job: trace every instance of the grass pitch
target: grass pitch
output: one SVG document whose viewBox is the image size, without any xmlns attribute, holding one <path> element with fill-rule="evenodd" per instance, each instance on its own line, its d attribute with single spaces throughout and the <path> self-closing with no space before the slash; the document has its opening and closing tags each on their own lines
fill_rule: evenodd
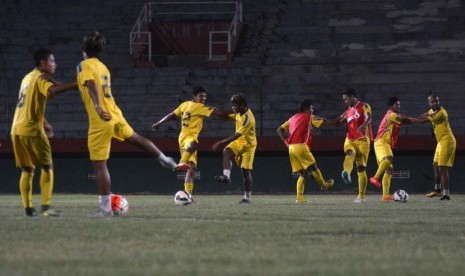
<svg viewBox="0 0 465 276">
<path fill-rule="evenodd" d="M 130 213 L 125 216 L 108 219 L 92 219 L 87 216 L 97 210 L 97 195 L 54 195 L 53 205 L 64 213 L 61 218 L 26 218 L 20 203 L 20 195 L 0 195 L 1 238 L 0 255 L 0 275 L 234 275 L 461 275 L 465 268 L 465 195 L 452 195 L 451 202 L 440 202 L 437 198 L 429 199 L 421 195 L 411 195 L 409 203 L 380 203 L 380 195 L 369 195 L 365 204 L 353 204 L 354 195 L 307 195 L 308 204 L 295 204 L 293 195 L 254 195 L 252 205 L 239 205 L 240 196 L 208 195 L 195 197 L 200 204 L 185 206 L 174 206 L 171 196 L 135 195 L 126 196 L 130 204 Z"/>
</svg>

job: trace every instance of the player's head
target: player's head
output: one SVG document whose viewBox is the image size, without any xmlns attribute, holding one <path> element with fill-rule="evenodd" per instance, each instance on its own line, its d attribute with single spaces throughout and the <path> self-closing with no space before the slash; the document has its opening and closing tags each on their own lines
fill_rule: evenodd
<svg viewBox="0 0 465 276">
<path fill-rule="evenodd" d="M 428 99 L 429 107 L 434 110 L 437 110 L 441 107 L 438 95 L 432 94 L 428 96 Z"/>
<path fill-rule="evenodd" d="M 344 103 L 348 106 L 354 106 L 357 101 L 356 91 L 353 88 L 349 87 L 343 91 L 342 96 L 343 94 L 343 99 Z"/>
<path fill-rule="evenodd" d="M 400 111 L 400 101 L 398 97 L 394 96 L 388 99 L 388 103 L 387 104 L 389 109 L 397 113 Z"/>
<path fill-rule="evenodd" d="M 57 65 L 54 56 L 51 51 L 47 49 L 39 48 L 34 53 L 34 58 L 35 66 L 41 71 L 49 73 L 49 74 L 53 74 L 55 72 Z"/>
<path fill-rule="evenodd" d="M 207 97 L 207 93 L 205 88 L 201 86 L 195 86 L 193 89 L 193 100 L 194 102 L 203 103 L 201 104 L 205 103 Z"/>
<path fill-rule="evenodd" d="M 98 57 L 98 56 L 101 52 L 105 50 L 106 46 L 106 41 L 104 36 L 97 31 L 94 31 L 90 33 L 83 37 L 82 42 L 81 49 L 85 58 L 88 57 Z"/>
<path fill-rule="evenodd" d="M 305 99 L 299 103 L 299 112 L 304 113 L 306 112 L 312 114 L 313 112 L 313 106 L 312 101 L 308 99 Z"/>
<path fill-rule="evenodd" d="M 243 94 L 236 94 L 231 97 L 231 101 L 232 107 L 233 112 L 238 113 L 242 113 L 246 111 L 248 107 L 246 98 L 245 97 Z"/>
</svg>

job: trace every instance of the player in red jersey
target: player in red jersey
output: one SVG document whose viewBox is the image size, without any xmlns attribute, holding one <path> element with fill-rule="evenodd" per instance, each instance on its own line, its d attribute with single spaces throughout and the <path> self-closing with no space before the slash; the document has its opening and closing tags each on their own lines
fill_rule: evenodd
<svg viewBox="0 0 465 276">
<path fill-rule="evenodd" d="M 348 107 L 346 111 L 338 117 L 338 122 L 341 123 L 345 121 L 347 124 L 347 134 L 344 145 L 344 149 L 345 157 L 343 165 L 343 170 L 341 176 L 346 184 L 351 184 L 351 173 L 352 172 L 354 160 L 357 164 L 358 183 L 359 189 L 358 196 L 354 202 L 358 203 L 365 202 L 365 195 L 367 184 L 366 166 L 370 150 L 370 144 L 372 140 L 372 133 L 371 124 L 372 118 L 370 105 L 357 99 L 356 92 L 353 88 L 347 88 L 343 93 L 343 101 Z"/>
<path fill-rule="evenodd" d="M 322 190 L 326 190 L 333 186 L 335 180 L 331 179 L 325 180 L 321 172 L 317 166 L 316 161 L 310 150 L 312 141 L 312 128 L 318 128 L 322 125 L 328 125 L 328 120 L 314 116 L 313 114 L 313 106 L 311 101 L 305 98 L 299 105 L 299 113 L 295 114 L 277 129 L 278 135 L 286 146 L 289 148 L 289 154 L 291 166 L 293 172 L 299 172 L 300 175 L 297 181 L 297 192 L 296 203 L 302 203 L 306 202 L 303 195 L 304 193 L 306 179 L 308 170 L 310 170 L 313 177 L 320 186 Z M 285 132 L 289 132 L 287 138 L 284 137 Z"/>
</svg>

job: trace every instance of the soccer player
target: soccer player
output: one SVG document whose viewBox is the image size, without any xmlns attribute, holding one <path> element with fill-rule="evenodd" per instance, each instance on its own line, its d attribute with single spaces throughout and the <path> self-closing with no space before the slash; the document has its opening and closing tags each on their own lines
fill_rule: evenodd
<svg viewBox="0 0 465 276">
<path fill-rule="evenodd" d="M 99 54 L 106 48 L 105 37 L 98 32 L 94 31 L 83 37 L 81 49 L 84 60 L 77 65 L 77 83 L 89 118 L 88 145 L 90 156 L 96 175 L 96 179 L 101 200 L 100 210 L 93 217 L 109 217 L 113 216 L 110 198 L 111 183 L 110 176 L 107 166 L 111 145 L 112 138 L 122 141 L 126 141 L 140 148 L 152 156 L 157 157 L 161 165 L 170 169 L 174 169 L 176 164 L 172 158 L 166 156 L 149 140 L 136 133 L 126 121 L 121 111 L 116 104 L 112 94 L 110 73 L 106 66 L 98 59 Z"/>
<path fill-rule="evenodd" d="M 312 128 L 318 128 L 322 125 L 327 124 L 327 120 L 313 115 L 313 106 L 311 101 L 306 99 L 299 103 L 299 113 L 295 114 L 277 129 L 278 136 L 289 149 L 289 156 L 292 170 L 294 173 L 299 172 L 300 175 L 297 181 L 297 192 L 296 203 L 303 203 L 307 202 L 303 196 L 306 183 L 307 172 L 310 170 L 313 177 L 320 186 L 322 190 L 326 190 L 333 186 L 334 180 L 332 179 L 324 180 L 323 176 L 320 170 L 317 166 L 316 160 L 310 150 L 312 141 Z M 287 138 L 283 135 L 288 132 Z"/>
<path fill-rule="evenodd" d="M 398 138 L 400 125 L 411 123 L 409 117 L 399 114 L 400 110 L 400 102 L 398 97 L 390 97 L 388 101 L 388 109 L 379 126 L 377 136 L 375 137 L 374 148 L 378 165 L 376 175 L 370 178 L 370 183 L 383 190 L 382 202 L 392 202 L 393 198 L 389 191 L 390 187 L 393 168 L 393 155 L 392 148 L 395 148 Z"/>
<path fill-rule="evenodd" d="M 429 121 L 432 123 L 434 134 L 437 144 L 433 160 L 433 169 L 436 181 L 433 192 L 427 194 L 426 197 L 434 197 L 441 196 L 440 200 L 450 200 L 449 189 L 449 178 L 448 169 L 453 166 L 456 149 L 456 139 L 452 132 L 448 119 L 448 115 L 445 109 L 441 106 L 438 95 L 432 95 L 428 96 L 428 101 L 430 109 L 427 113 L 417 118 L 412 118 L 412 122 L 417 123 L 424 123 Z"/>
<path fill-rule="evenodd" d="M 12 125 L 11 136 L 14 153 L 17 167 L 21 168 L 22 172 L 19 184 L 22 201 L 27 216 L 34 217 L 39 215 L 33 207 L 32 198 L 32 192 L 34 172 L 37 165 L 41 168 L 40 178 L 41 196 L 41 216 L 59 216 L 58 212 L 50 207 L 54 182 L 54 177 L 52 157 L 50 144 L 48 138 L 53 136 L 53 128 L 47 121 L 44 116 L 48 98 L 56 94 L 73 89 L 77 89 L 76 83 L 59 83 L 50 78 L 55 72 L 57 66 L 54 56 L 50 50 L 44 49 L 39 49 L 34 52 L 35 68 L 22 79 L 16 108 Z"/>
<path fill-rule="evenodd" d="M 367 104 L 357 99 L 356 92 L 353 88 L 347 88 L 343 93 L 343 101 L 348 107 L 346 111 L 338 117 L 340 123 L 346 121 L 347 125 L 347 134 L 344 145 L 345 158 L 343 164 L 343 170 L 341 176 L 346 184 L 351 184 L 351 173 L 354 161 L 357 163 L 358 184 L 359 191 L 357 198 L 353 201 L 356 203 L 362 203 L 366 201 L 365 196 L 368 179 L 367 180 L 366 168 L 372 137 L 371 123 L 372 119 L 371 112 L 371 107 Z"/>
<path fill-rule="evenodd" d="M 216 151 L 226 145 L 223 150 L 223 174 L 215 177 L 216 182 L 229 183 L 231 182 L 230 178 L 232 163 L 235 159 L 237 165 L 240 167 L 243 175 L 245 189 L 243 199 L 238 203 L 243 204 L 247 204 L 251 202 L 251 196 L 253 184 L 251 172 L 253 168 L 254 157 L 257 144 L 254 115 L 248 106 L 246 98 L 243 94 L 236 94 L 231 97 L 232 111 L 234 112 L 228 116 L 235 121 L 235 134 L 229 137 L 215 143 L 211 148 Z"/>
<path fill-rule="evenodd" d="M 203 123 L 203 119 L 212 115 L 222 116 L 223 117 L 227 116 L 222 112 L 214 108 L 204 105 L 207 98 L 207 92 L 201 85 L 193 88 L 193 99 L 182 103 L 172 112 L 163 117 L 162 119 L 152 125 L 152 129 L 154 130 L 158 129 L 161 124 L 175 117 L 181 117 L 181 129 L 178 140 L 181 157 L 180 163 L 176 166 L 177 170 L 183 171 L 187 171 L 186 174 L 184 186 L 185 191 L 192 195 L 194 186 L 194 178 L 197 165 L 197 161 L 198 137 L 202 129 Z"/>
</svg>

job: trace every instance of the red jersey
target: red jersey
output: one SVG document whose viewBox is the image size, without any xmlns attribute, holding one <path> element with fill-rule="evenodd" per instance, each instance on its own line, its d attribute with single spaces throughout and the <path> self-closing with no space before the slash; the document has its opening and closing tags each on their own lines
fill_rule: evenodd
<svg viewBox="0 0 465 276">
<path fill-rule="evenodd" d="M 376 141 L 380 139 L 385 141 L 385 142 L 390 144 L 392 148 L 396 148 L 395 147 L 397 143 L 399 134 L 400 126 L 401 123 L 397 116 L 397 113 L 391 110 L 388 110 L 383 119 L 378 129 L 378 132 L 376 137 L 375 140 Z"/>
<path fill-rule="evenodd" d="M 312 145 L 312 127 L 319 128 L 323 122 L 323 120 L 312 115 L 307 113 L 298 113 L 293 116 L 287 121 L 281 125 L 281 128 L 286 129 L 289 134 L 286 140 L 287 144 L 291 145 L 292 144 L 307 144 L 310 150 Z"/>
<path fill-rule="evenodd" d="M 357 130 L 366 120 L 366 113 L 371 112 L 371 107 L 366 103 L 359 101 L 356 105 L 352 107 L 348 107 L 345 117 L 347 120 L 347 138 L 350 140 L 356 140 L 367 137 L 372 141 L 372 133 L 371 124 L 368 124 L 366 133 L 362 133 Z"/>
</svg>

